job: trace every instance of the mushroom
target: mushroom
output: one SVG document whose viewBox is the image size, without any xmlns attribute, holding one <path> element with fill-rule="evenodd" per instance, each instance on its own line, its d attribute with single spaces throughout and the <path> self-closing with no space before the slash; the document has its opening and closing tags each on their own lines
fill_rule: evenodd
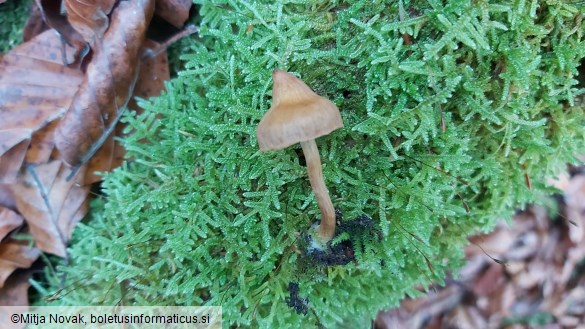
<svg viewBox="0 0 585 329">
<path fill-rule="evenodd" d="M 278 150 L 300 142 L 306 161 L 309 179 L 321 212 L 321 222 L 316 232 L 324 245 L 335 235 L 335 214 L 333 205 L 324 182 L 319 152 L 314 140 L 344 126 L 337 106 L 329 100 L 316 94 L 301 80 L 288 72 L 278 69 L 273 72 L 272 106 L 262 119 L 257 128 L 257 137 L 260 151 Z"/>
</svg>

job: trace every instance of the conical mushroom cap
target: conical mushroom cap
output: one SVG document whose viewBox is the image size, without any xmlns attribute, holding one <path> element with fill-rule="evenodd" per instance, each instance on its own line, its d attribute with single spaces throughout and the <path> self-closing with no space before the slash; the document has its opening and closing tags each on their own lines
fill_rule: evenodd
<svg viewBox="0 0 585 329">
<path fill-rule="evenodd" d="M 257 128 L 257 137 L 260 150 L 264 151 L 281 149 L 300 142 L 318 138 L 342 127 L 343 124 L 340 113 L 336 105 L 327 99 L 318 95 L 309 88 L 304 82 L 293 75 L 277 68 L 273 73 L 273 89 L 272 94 L 273 102 L 272 106 L 264 116 Z"/>
</svg>

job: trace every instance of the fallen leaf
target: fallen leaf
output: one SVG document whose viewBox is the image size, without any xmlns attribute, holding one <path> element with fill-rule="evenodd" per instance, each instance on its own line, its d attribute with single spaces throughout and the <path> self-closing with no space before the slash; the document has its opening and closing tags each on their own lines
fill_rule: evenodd
<svg viewBox="0 0 585 329">
<path fill-rule="evenodd" d="M 37 0 L 37 10 L 50 25 L 59 29 L 61 35 L 76 47 L 66 46 L 52 30 L 39 33 L 46 27 L 38 17 L 30 19 L 26 37 L 31 39 L 0 58 L 0 132 L 0 281 L 8 283 L 15 268 L 29 267 L 42 251 L 67 258 L 66 246 L 74 227 L 88 211 L 89 184 L 101 180 L 93 171 L 108 171 L 122 162 L 124 150 L 111 135 L 121 136 L 124 126 L 117 123 L 125 107 L 138 109 L 131 95 L 146 98 L 160 94 L 169 75 L 165 46 L 145 42 L 145 33 L 154 11 L 154 0 L 122 1 L 115 6 L 113 0 L 91 3 L 67 0 L 68 18 L 62 15 L 57 0 Z M 94 42 L 86 72 L 67 66 L 84 55 L 80 35 L 73 27 Z M 12 239 L 9 235 L 16 231 L 31 234 L 34 240 L 34 248 L 25 242 Z M 169 7 L 185 6 L 174 18 L 186 19 L 191 3 L 181 0 Z M 27 282 L 19 282 L 19 297 L 26 303 Z M 65 164 L 62 158 L 71 160 L 72 168 Z M 106 12 L 114 8 L 109 20 Z M 145 52 L 146 48 L 154 48 L 155 51 Z M 196 28 L 183 32 L 194 33 Z"/>
<path fill-rule="evenodd" d="M 32 130 L 27 128 L 17 128 L 13 129 L 8 129 L 0 130 L 0 155 L 5 153 L 12 148 L 20 143 L 25 140 L 30 139 L 32 134 Z"/>
<path fill-rule="evenodd" d="M 49 123 L 44 127 L 34 133 L 30 142 L 30 145 L 26 154 L 25 162 L 31 164 L 41 164 L 49 162 L 54 151 L 54 132 L 58 123 L 58 119 Z"/>
<path fill-rule="evenodd" d="M 0 183 L 11 183 L 15 182 L 27 152 L 31 153 L 28 160 L 35 162 L 48 160 L 46 154 L 42 157 L 35 155 L 42 146 L 49 155 L 53 148 L 52 142 L 31 146 L 31 140 L 42 138 L 35 133 L 51 126 L 51 122 L 57 120 L 66 110 L 81 81 L 81 72 L 65 67 L 61 61 L 61 40 L 51 31 L 47 31 L 28 42 L 17 47 L 2 57 L 0 61 L 0 115 L 3 119 L 0 123 L 0 176 Z"/>
<path fill-rule="evenodd" d="M 21 311 L 25 313 L 28 309 L 28 288 L 30 287 L 30 283 L 28 281 L 31 275 L 30 271 L 23 271 L 22 273 L 18 273 L 18 275 L 13 275 L 6 280 L 4 286 L 0 290 L 0 306 L 22 306 Z M 2 308 L 0 308 L 0 312 L 2 312 Z M 4 326 L 0 326 L 0 327 L 5 328 Z M 6 322 L 0 322 L 1 324 Z"/>
<path fill-rule="evenodd" d="M 155 3 L 151 0 L 142 1 L 123 1 L 113 10 L 110 26 L 103 39 L 96 47 L 93 60 L 88 66 L 87 73 L 69 109 L 59 125 L 55 134 L 55 141 L 63 160 L 71 166 L 78 166 L 91 158 L 112 132 L 131 96 L 136 81 L 142 48 L 145 38 L 146 29 L 152 17 Z"/>
<path fill-rule="evenodd" d="M 35 0 L 32 4 L 27 21 L 23 29 L 23 42 L 27 42 L 36 36 L 49 29 L 49 28 L 46 24 L 43 19 L 42 13 Z"/>
<path fill-rule="evenodd" d="M 5 208 L 0 208 L 0 241 L 4 240 L 4 239 L 10 232 L 19 227 L 23 225 L 23 219 L 20 215 L 9 209 Z"/>
<path fill-rule="evenodd" d="M 31 271 L 18 270 L 18 271 L 9 277 L 5 282 L 4 286 L 0 290 L 0 306 L 11 306 L 10 308 L 4 307 L 0 307 L 0 328 L 13 329 L 20 329 L 25 327 L 25 324 L 15 324 L 10 320 L 10 316 L 14 313 L 24 313 L 29 310 L 28 301 L 28 290 L 30 286 L 29 279 L 31 276 Z"/>
<path fill-rule="evenodd" d="M 65 180 L 71 170 L 59 161 L 52 161 L 46 164 L 38 165 L 28 165 L 26 170 L 19 182 L 9 187 L 15 198 L 17 210 L 24 218 L 35 241 L 38 248 L 42 250 L 66 258 L 66 248 L 67 242 L 78 219 L 73 216 L 86 201 L 89 187 L 80 187 L 75 180 Z"/>
<path fill-rule="evenodd" d="M 59 33 L 61 37 L 67 44 L 75 49 L 75 60 L 65 64 L 79 63 L 87 53 L 89 49 L 81 34 L 78 33 L 68 21 L 66 17 L 61 12 L 61 1 L 49 0 L 36 0 L 37 4 L 41 11 L 45 23 L 50 27 Z"/>
<path fill-rule="evenodd" d="M 74 0 L 64 0 L 64 4 L 67 12 L 67 20 L 71 25 L 83 38 L 88 43 L 93 44 L 102 38 L 109 25 L 109 21 L 108 17 L 117 0 L 84 1 Z"/>
<path fill-rule="evenodd" d="M 166 52 L 161 52 L 158 56 L 150 58 L 143 59 L 140 64 L 139 75 L 134 91 L 134 96 L 146 99 L 147 98 L 157 96 L 164 90 L 164 81 L 171 79 Z M 84 181 L 87 185 L 101 180 L 101 176 L 97 176 L 96 172 L 105 172 L 119 166 L 123 162 L 125 151 L 118 141 L 113 138 L 109 138 L 95 155 L 91 159 L 87 165 L 88 167 Z M 128 108 L 140 113 L 142 111 L 133 97 L 128 103 Z M 147 49 L 156 49 L 160 45 L 154 41 L 146 40 L 144 47 Z M 124 128 L 123 124 L 118 123 L 115 135 L 120 137 Z"/>
<path fill-rule="evenodd" d="M 475 244 L 478 250 L 476 250 L 469 248 L 478 254 L 483 254 L 484 252 L 492 257 L 498 258 L 513 245 L 513 235 L 510 228 L 506 223 L 500 223 L 497 227 L 492 234 L 485 236 L 475 236 L 470 238 L 470 243 Z"/>
<path fill-rule="evenodd" d="M 173 25 L 178 28 L 182 28 L 189 16 L 189 11 L 192 5 L 192 0 L 165 0 L 163 1 L 156 1 L 156 15 L 162 18 Z"/>
<path fill-rule="evenodd" d="M 502 283 L 501 280 L 504 270 L 503 266 L 499 264 L 495 263 L 491 263 L 487 269 L 482 273 L 472 285 L 471 288 L 475 295 L 480 296 L 485 296 L 489 295 L 499 288 Z"/>
<path fill-rule="evenodd" d="M 35 260 L 39 257 L 41 251 L 36 248 L 30 247 L 28 241 L 20 241 L 12 239 L 8 239 L 1 242 L 0 245 L 0 288 L 3 287 L 9 275 L 18 268 L 29 268 Z"/>
<path fill-rule="evenodd" d="M 10 189 L 8 184 L 1 184 L 0 182 L 0 208 L 5 208 L 14 211 L 16 210 L 16 206 L 12 192 Z"/>
<path fill-rule="evenodd" d="M 7 152 L 3 153 L 0 157 L 0 183 L 7 184 L 14 183 L 18 174 L 21 165 L 24 158 L 29 145 L 29 140 L 24 136 L 18 136 L 23 137 L 24 141 L 10 148 Z"/>
</svg>

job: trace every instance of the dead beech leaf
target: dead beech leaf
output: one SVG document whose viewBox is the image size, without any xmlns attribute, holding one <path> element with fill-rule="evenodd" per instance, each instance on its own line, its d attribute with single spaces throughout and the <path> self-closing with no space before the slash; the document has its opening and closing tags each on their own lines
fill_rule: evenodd
<svg viewBox="0 0 585 329">
<path fill-rule="evenodd" d="M 192 0 L 163 0 L 161 1 L 156 1 L 156 9 L 155 11 L 156 15 L 162 18 L 174 26 L 178 28 L 182 28 L 189 16 L 189 11 L 192 5 Z"/>
<path fill-rule="evenodd" d="M 5 208 L 0 208 L 0 241 L 2 241 L 10 232 L 19 227 L 23 225 L 23 219 L 20 215 L 9 209 Z"/>
<path fill-rule="evenodd" d="M 0 306 L 11 306 L 10 308 L 6 307 L 0 307 L 0 328 L 7 329 L 18 329 L 25 328 L 26 324 L 22 323 L 16 324 L 10 321 L 10 316 L 14 313 L 24 313 L 29 311 L 28 300 L 28 290 L 30 286 L 29 279 L 33 273 L 29 270 L 25 271 L 21 270 L 17 270 L 17 272 L 10 276 L 5 282 L 4 287 L 0 288 Z"/>
<path fill-rule="evenodd" d="M 75 49 L 75 60 L 72 62 L 68 62 L 65 64 L 70 64 L 74 62 L 80 62 L 87 53 L 89 49 L 83 38 L 71 25 L 67 20 L 67 19 L 61 12 L 61 1 L 49 0 L 36 0 L 37 4 L 40 9 L 45 22 L 47 25 L 59 33 L 59 34 L 67 44 Z"/>
<path fill-rule="evenodd" d="M 12 239 L 2 241 L 0 244 L 0 288 L 4 286 L 6 280 L 11 273 L 18 268 L 27 268 L 31 266 L 34 261 L 40 256 L 40 250 L 34 247 L 30 247 L 28 242 L 24 241 L 20 241 Z"/>
<path fill-rule="evenodd" d="M 5 153 L 9 150 L 23 141 L 29 139 L 32 134 L 32 130 L 27 128 L 17 128 L 15 129 L 10 129 L 0 130 L 0 155 Z"/>
<path fill-rule="evenodd" d="M 42 13 L 36 1 L 32 3 L 32 4 L 27 21 L 23 29 L 23 42 L 27 42 L 36 36 L 50 28 L 46 24 L 43 19 Z"/>
<path fill-rule="evenodd" d="M 582 231 L 585 223 L 584 213 L 585 197 L 585 166 L 574 169 L 575 175 L 567 178 L 562 187 L 565 194 L 563 202 L 557 199 L 561 214 L 566 214 L 567 219 L 557 220 L 549 217 L 547 209 L 539 206 L 531 206 L 516 215 L 510 228 L 500 228 L 484 237 L 478 236 L 472 238 L 474 244 L 466 248 L 466 255 L 469 262 L 460 272 L 459 279 L 448 282 L 444 290 L 454 287 L 466 286 L 465 296 L 458 307 L 427 317 L 424 326 L 410 326 L 409 328 L 429 328 L 430 324 L 438 324 L 435 328 L 449 327 L 466 328 L 525 328 L 532 327 L 527 320 L 533 321 L 538 317 L 548 322 L 535 325 L 540 328 L 585 328 L 585 277 L 582 264 L 585 260 L 585 235 Z M 506 260 L 506 267 L 496 264 L 476 246 L 474 242 Z M 403 300 L 401 309 L 391 311 L 398 314 L 404 310 L 410 310 L 408 303 Z M 505 324 L 514 318 L 524 323 Z M 432 302 L 430 295 L 426 295 L 422 301 Z M 379 328 L 393 328 L 392 324 L 384 326 Z M 418 314 L 409 314 L 414 319 Z"/>
<path fill-rule="evenodd" d="M 477 245 L 477 251 L 473 250 L 479 254 L 486 254 L 496 258 L 501 257 L 502 254 L 509 250 L 513 243 L 513 235 L 509 227 L 504 223 L 500 223 L 495 231 L 486 236 L 474 236 L 470 238 L 470 243 Z"/>
<path fill-rule="evenodd" d="M 19 143 L 0 156 L 0 183 L 9 184 L 15 181 L 19 171 L 27 149 L 29 144 L 29 140 L 26 140 L 20 143 Z"/>
<path fill-rule="evenodd" d="M 42 129 L 60 117 L 67 109 L 81 81 L 81 72 L 65 67 L 61 61 L 61 40 L 51 31 L 47 31 L 36 37 L 30 41 L 15 48 L 0 59 L 0 121 L 0 182 L 11 183 L 15 181 L 30 146 L 30 151 L 37 154 L 39 146 L 31 146 L 31 137 L 34 141 L 36 132 Z M 43 148 L 50 148 L 44 152 L 50 153 L 53 147 L 52 142 L 43 144 Z M 32 160 L 39 161 L 38 157 L 31 155 Z M 48 160 L 45 155 L 43 159 Z"/>
<path fill-rule="evenodd" d="M 116 2 L 116 0 L 85 1 L 73 0 L 64 0 L 64 4 L 67 12 L 67 18 L 72 27 L 81 35 L 86 42 L 93 44 L 97 41 L 102 38 L 109 25 L 109 21 L 108 16 Z"/>
<path fill-rule="evenodd" d="M 54 133 L 58 123 L 58 119 L 49 123 L 44 127 L 34 133 L 30 142 L 30 145 L 26 153 L 25 162 L 31 164 L 40 164 L 49 162 L 52 154 L 55 148 L 53 139 Z"/>
<path fill-rule="evenodd" d="M 28 271 L 19 270 L 6 280 L 4 286 L 0 290 L 0 306 L 22 306 L 21 312 L 25 312 L 28 311 L 28 289 L 31 285 L 28 281 L 32 273 Z M 4 312 L 3 314 L 4 309 L 0 308 L 0 328 L 9 328 L 3 325 L 8 322 L 1 321 L 4 318 L 9 319 Z"/>
<path fill-rule="evenodd" d="M 9 187 L 11 185 L 0 183 L 0 208 L 5 208 L 14 211 L 16 210 L 16 206 L 12 192 Z"/>
<path fill-rule="evenodd" d="M 134 96 L 140 97 L 145 99 L 150 97 L 159 96 L 164 89 L 165 89 L 164 82 L 170 79 L 170 74 L 167 55 L 163 50 L 158 56 L 145 58 L 141 62 L 138 81 L 134 90 Z M 150 49 L 156 49 L 160 47 L 158 43 L 150 40 L 146 40 L 143 47 Z M 139 106 L 135 106 L 135 110 L 140 110 Z"/>
<path fill-rule="evenodd" d="M 110 26 L 102 41 L 96 44 L 93 60 L 88 67 L 86 75 L 69 109 L 57 128 L 55 135 L 55 141 L 64 161 L 73 166 L 77 166 L 89 160 L 113 130 L 131 96 L 137 77 L 138 67 L 146 30 L 153 14 L 154 6 L 153 0 L 121 1 L 112 13 Z"/>
<path fill-rule="evenodd" d="M 474 293 L 478 296 L 487 296 L 494 292 L 501 284 L 501 278 L 505 269 L 500 265 L 496 263 L 491 263 L 487 269 L 476 279 L 471 288 Z"/>
<path fill-rule="evenodd" d="M 142 59 L 139 71 L 139 76 L 134 89 L 134 96 L 140 97 L 145 99 L 151 97 L 158 96 L 164 89 L 164 81 L 171 79 L 166 52 L 161 52 L 157 57 Z M 112 138 L 108 138 L 98 152 L 91 159 L 88 163 L 84 183 L 89 184 L 100 181 L 101 177 L 96 174 L 96 172 L 105 172 L 119 166 L 123 162 L 125 151 L 118 141 Z M 128 108 L 140 113 L 142 111 L 133 97 L 128 103 Z M 151 49 L 155 49 L 159 47 L 159 43 L 146 39 L 144 47 Z M 122 136 L 124 125 L 119 123 L 116 128 L 115 136 Z"/>
<path fill-rule="evenodd" d="M 80 218 L 74 216 L 80 208 L 85 206 L 89 187 L 79 187 L 74 180 L 65 180 L 71 171 L 60 161 L 52 161 L 46 164 L 38 165 L 28 165 L 19 182 L 10 186 L 15 199 L 17 210 L 24 218 L 35 241 L 38 248 L 42 250 L 66 258 L 66 246 L 75 225 Z"/>
</svg>

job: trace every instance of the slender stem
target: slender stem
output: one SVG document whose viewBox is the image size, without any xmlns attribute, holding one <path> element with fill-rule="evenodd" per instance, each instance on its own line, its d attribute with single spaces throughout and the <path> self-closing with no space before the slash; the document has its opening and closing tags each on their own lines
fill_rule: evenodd
<svg viewBox="0 0 585 329">
<path fill-rule="evenodd" d="M 321 213 L 321 222 L 317 232 L 323 241 L 322 242 L 326 243 L 333 238 L 335 231 L 335 215 L 334 208 L 327 189 L 324 182 L 321 163 L 318 149 L 314 140 L 300 142 L 305 156 L 310 183 L 318 203 Z"/>
</svg>

